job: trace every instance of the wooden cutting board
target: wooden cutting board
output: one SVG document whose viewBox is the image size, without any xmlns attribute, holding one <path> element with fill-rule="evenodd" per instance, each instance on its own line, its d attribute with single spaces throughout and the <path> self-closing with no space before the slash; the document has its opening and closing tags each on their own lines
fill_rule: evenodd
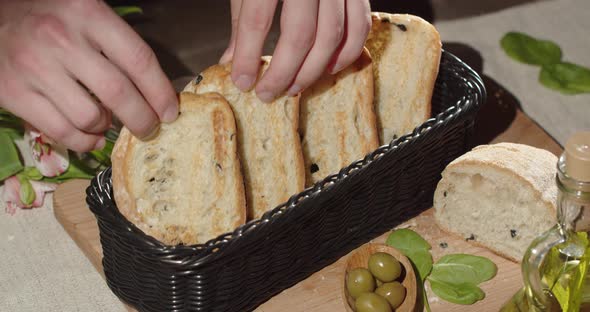
<svg viewBox="0 0 590 312">
<path fill-rule="evenodd" d="M 484 248 L 475 246 L 467 242 L 461 237 L 455 237 L 441 231 L 434 223 L 432 210 L 428 210 L 419 216 L 399 226 L 412 228 L 430 242 L 435 260 L 447 253 L 466 253 L 484 256 L 495 262 L 498 267 L 497 277 L 481 285 L 487 297 L 476 304 L 465 306 L 453 304 L 439 300 L 430 291 L 429 295 L 432 311 L 496 311 L 522 286 L 520 269 L 520 265 L 496 255 Z M 518 109 L 518 104 L 511 95 L 488 79 L 486 83 L 489 93 L 487 105 L 482 109 L 481 118 L 477 124 L 473 145 L 492 142 L 513 142 L 522 143 L 546 149 L 557 155 L 561 154 L 562 148 L 534 122 Z M 333 264 L 314 274 L 305 280 L 284 291 L 258 307 L 257 311 L 308 311 L 321 312 L 344 311 L 341 289 L 346 256 Z M 85 204 L 85 189 L 88 185 L 89 181 L 70 181 L 59 186 L 54 195 L 54 211 L 57 219 L 100 273 L 103 274 L 101 262 L 102 254 L 96 220 Z M 384 242 L 388 232 L 372 241 Z M 135 311 L 128 307 L 129 311 Z"/>
</svg>

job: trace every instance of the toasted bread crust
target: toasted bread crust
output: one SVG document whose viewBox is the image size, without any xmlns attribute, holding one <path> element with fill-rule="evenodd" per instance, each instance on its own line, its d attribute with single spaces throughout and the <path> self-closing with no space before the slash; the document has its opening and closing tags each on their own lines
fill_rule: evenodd
<svg viewBox="0 0 590 312">
<path fill-rule="evenodd" d="M 366 43 L 372 57 L 375 80 L 375 107 L 381 144 L 388 144 L 394 137 L 398 137 L 411 131 L 430 117 L 431 113 L 431 100 L 438 72 L 442 50 L 440 36 L 435 27 L 420 17 L 404 14 L 394 14 L 374 12 L 372 16 L 372 27 Z"/>
<path fill-rule="evenodd" d="M 306 174 L 306 185 L 309 186 L 331 174 L 337 173 L 340 169 L 363 157 L 368 153 L 376 149 L 379 145 L 373 101 L 373 72 L 369 52 L 365 48 L 360 57 L 347 68 L 334 75 L 325 74 L 315 83 L 304 91 L 301 98 L 301 111 L 300 118 Z"/>
<path fill-rule="evenodd" d="M 127 129 L 123 128 L 112 152 L 114 197 L 120 212 L 130 221 L 147 234 L 169 245 L 203 243 L 235 228 L 246 221 L 246 207 L 244 187 L 237 151 L 235 119 L 229 105 L 221 95 L 212 93 L 201 95 L 182 93 L 180 97 L 180 115 L 178 120 L 170 124 L 163 124 L 158 136 L 149 142 L 144 142 L 134 137 Z M 202 158 L 194 157 L 191 153 L 178 146 L 172 146 L 164 138 L 173 139 L 171 144 L 185 143 L 189 146 L 194 145 L 198 148 L 207 148 L 212 152 Z M 162 177 L 161 170 L 166 170 L 162 184 L 154 185 L 154 178 L 146 180 L 145 175 L 156 177 Z M 207 196 L 196 199 L 199 195 L 190 193 L 194 188 L 195 192 L 207 192 Z M 178 180 L 183 177 L 189 180 L 171 181 L 164 185 L 165 179 Z M 212 138 L 199 141 L 199 135 L 205 135 Z M 163 163 L 152 163 L 153 159 L 165 159 Z M 182 129 L 186 135 L 174 134 Z M 208 175 L 209 179 L 198 179 L 203 175 Z M 164 202 L 164 211 L 158 208 Z M 182 118 L 186 118 L 184 122 L 178 121 Z"/>
<path fill-rule="evenodd" d="M 127 151 L 135 144 L 132 140 L 132 135 L 126 127 L 123 127 L 120 132 L 119 136 L 113 148 L 111 157 L 112 167 L 112 176 L 113 192 L 114 198 L 120 213 L 128 219 L 132 223 L 137 225 L 139 222 L 139 216 L 135 208 L 135 202 L 129 192 L 126 182 L 127 178 L 125 173 L 128 169 L 127 162 L 128 155 Z"/>
<path fill-rule="evenodd" d="M 265 212 L 286 201 L 291 196 L 298 193 L 304 189 L 305 175 L 300 139 L 298 134 L 299 120 L 299 96 L 291 97 L 283 96 L 276 99 L 271 103 L 264 103 L 259 100 L 254 91 L 242 92 L 234 85 L 231 79 L 231 63 L 214 65 L 201 72 L 199 78 L 187 85 L 185 91 L 197 93 L 209 92 L 213 91 L 221 93 L 229 102 L 236 117 L 238 132 L 238 148 L 243 167 L 244 178 L 246 183 L 246 194 L 249 219 L 259 218 Z M 262 68 L 259 78 L 269 65 L 269 57 L 263 57 L 261 61 Z"/>
</svg>

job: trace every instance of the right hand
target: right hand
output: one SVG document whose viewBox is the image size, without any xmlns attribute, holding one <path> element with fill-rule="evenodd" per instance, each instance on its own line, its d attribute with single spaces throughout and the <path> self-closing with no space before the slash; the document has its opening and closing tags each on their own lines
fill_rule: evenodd
<svg viewBox="0 0 590 312">
<path fill-rule="evenodd" d="M 115 114 L 132 133 L 141 138 L 148 138 L 157 132 L 160 122 L 171 122 L 178 116 L 178 100 L 171 84 L 161 69 L 153 51 L 130 26 L 102 1 L 92 0 L 0 0 L 0 83 L 0 105 L 30 123 L 49 137 L 76 151 L 87 151 L 104 146 L 104 132 L 111 126 L 111 112 Z M 83 86 L 94 92 L 101 104 L 95 102 Z"/>
<path fill-rule="evenodd" d="M 257 83 L 255 89 L 258 96 L 263 102 L 271 102 L 285 91 L 290 96 L 296 95 L 319 79 L 325 71 L 335 74 L 355 61 L 360 55 L 371 27 L 371 12 L 369 0 L 284 0 L 281 15 L 281 34 L 268 69 Z M 254 85 L 259 68 L 264 43 L 274 16 L 277 0 L 231 0 L 232 32 L 229 45 L 219 63 L 232 62 L 232 79 L 238 88 L 243 91 L 250 90 Z"/>
</svg>

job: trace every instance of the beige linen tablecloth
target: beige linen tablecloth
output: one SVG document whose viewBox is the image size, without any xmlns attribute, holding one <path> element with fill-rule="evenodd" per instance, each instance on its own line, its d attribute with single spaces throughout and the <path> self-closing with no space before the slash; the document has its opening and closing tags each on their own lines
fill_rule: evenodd
<svg viewBox="0 0 590 312">
<path fill-rule="evenodd" d="M 520 101 L 525 111 L 561 143 L 575 130 L 584 128 L 590 129 L 590 95 L 566 96 L 546 89 L 537 82 L 538 69 L 513 62 L 500 50 L 499 41 L 503 34 L 512 30 L 523 31 L 532 35 L 553 40 L 561 45 L 566 59 L 590 67 L 590 38 L 587 33 L 590 28 L 590 0 L 549 0 L 477 17 L 436 23 L 444 41 L 461 42 L 478 49 L 484 58 L 484 72 L 511 91 Z M 48 197 L 45 207 L 27 211 L 17 211 L 17 215 L 11 216 L 4 213 L 4 203 L 0 203 L 0 311 L 124 311 L 123 306 L 107 287 L 99 275 L 55 219 L 52 212 L 51 197 Z M 183 60 L 187 65 L 191 60 Z"/>
<path fill-rule="evenodd" d="M 520 102 L 524 111 L 535 120 L 559 142 L 563 145 L 567 139 L 575 130 L 590 129 L 590 94 L 572 96 L 564 95 L 546 88 L 538 82 L 539 68 L 515 62 L 506 55 L 500 47 L 499 41 L 506 32 L 513 31 L 520 31 L 536 37 L 554 41 L 561 46 L 565 60 L 590 67 L 590 37 L 588 33 L 590 26 L 590 0 L 550 0 L 505 10 L 497 13 L 458 21 L 447 21 L 435 24 L 441 33 L 442 41 L 466 43 L 482 53 L 484 73 L 491 77 L 513 93 Z"/>
</svg>

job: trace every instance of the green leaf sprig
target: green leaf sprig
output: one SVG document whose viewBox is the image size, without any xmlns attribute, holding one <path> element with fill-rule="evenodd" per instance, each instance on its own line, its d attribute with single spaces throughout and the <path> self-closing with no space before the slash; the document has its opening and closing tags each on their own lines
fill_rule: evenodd
<svg viewBox="0 0 590 312">
<path fill-rule="evenodd" d="M 567 94 L 590 93 L 590 69 L 566 62 L 557 63 L 546 65 L 542 67 L 539 78 L 542 83 L 549 88 L 561 91 L 562 93 Z"/>
<path fill-rule="evenodd" d="M 23 169 L 23 166 L 20 159 L 18 151 L 16 147 L 10 134 L 0 130 L 0 146 L 2 146 L 2 150 L 0 153 L 0 182 L 11 176 L 19 172 Z"/>
<path fill-rule="evenodd" d="M 122 17 L 133 14 L 141 14 L 144 12 L 143 11 L 140 7 L 134 6 L 115 6 L 117 7 L 113 7 L 113 9 L 117 15 L 118 15 Z"/>
<path fill-rule="evenodd" d="M 22 199 L 26 197 L 28 203 L 31 197 L 29 181 L 31 180 L 58 183 L 64 182 L 71 179 L 90 179 L 98 172 L 111 165 L 110 157 L 112 152 L 113 146 L 118 134 L 110 131 L 104 149 L 91 151 L 80 156 L 75 153 L 69 152 L 70 163 L 66 171 L 55 177 L 45 177 L 34 167 L 25 167 L 19 153 L 14 140 L 23 138 L 23 131 L 22 120 L 4 109 L 0 108 L 0 144 L 3 148 L 0 151 L 0 182 L 12 176 L 17 175 L 22 185 L 25 193 L 21 194 Z"/>
<path fill-rule="evenodd" d="M 391 233 L 386 240 L 386 244 L 391 246 L 397 249 L 409 259 L 414 267 L 420 281 L 418 284 L 419 290 L 422 294 L 423 303 L 426 311 L 431 311 L 428 301 L 426 292 L 424 288 L 424 283 L 426 278 L 431 272 L 433 265 L 432 257 L 430 251 L 431 245 L 418 234 L 412 230 L 406 229 L 399 229 Z"/>
<path fill-rule="evenodd" d="M 500 42 L 503 49 L 510 57 L 520 62 L 532 65 L 544 65 L 553 64 L 561 61 L 562 55 L 562 50 L 556 43 L 546 40 L 539 40 L 523 33 L 514 32 L 510 32 L 503 37 Z"/>
<path fill-rule="evenodd" d="M 562 51 L 558 44 L 548 40 L 541 40 L 519 32 L 509 32 L 500 40 L 500 44 L 505 53 L 513 59 L 519 62 L 531 65 L 541 66 L 541 70 L 538 78 L 540 83 L 546 87 L 568 95 L 584 93 L 590 93 L 590 69 L 573 63 L 562 61 Z"/>
<path fill-rule="evenodd" d="M 483 257 L 465 254 L 453 254 L 444 256 L 435 263 L 431 274 L 428 278 L 433 292 L 443 299 L 450 302 L 458 304 L 472 304 L 485 298 L 485 293 L 477 286 L 481 283 L 491 279 L 495 276 L 497 269 L 494 263 L 488 259 Z"/>
<path fill-rule="evenodd" d="M 415 267 L 421 281 L 420 285 L 426 309 L 430 311 L 424 285 L 426 279 L 430 284 L 432 290 L 439 298 L 453 303 L 466 305 L 474 303 L 485 298 L 485 294 L 478 285 L 493 278 L 497 272 L 497 266 L 490 260 L 483 257 L 465 254 L 451 254 L 443 256 L 434 265 L 430 252 L 431 246 L 417 233 L 409 229 L 401 229 L 392 232 L 386 240 L 386 244 L 396 248 L 410 260 Z"/>
</svg>

